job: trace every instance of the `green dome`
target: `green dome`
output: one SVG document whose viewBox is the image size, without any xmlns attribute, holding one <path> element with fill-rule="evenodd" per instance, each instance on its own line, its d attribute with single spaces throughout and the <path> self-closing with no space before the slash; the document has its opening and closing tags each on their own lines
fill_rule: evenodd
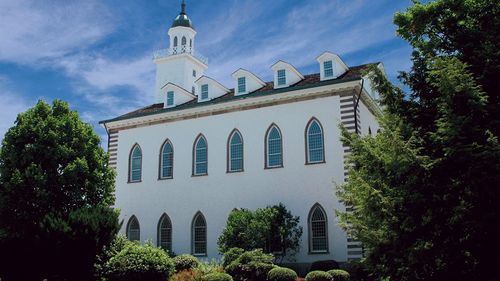
<svg viewBox="0 0 500 281">
<path fill-rule="evenodd" d="M 172 27 L 175 27 L 180 26 L 192 28 L 194 29 L 191 21 L 186 14 L 180 13 L 175 19 L 172 24 Z"/>
<path fill-rule="evenodd" d="M 188 27 L 194 29 L 191 21 L 185 12 L 185 6 L 186 6 L 184 1 L 182 1 L 180 14 L 176 17 L 172 24 L 172 27 L 179 27 L 177 26 Z"/>
</svg>

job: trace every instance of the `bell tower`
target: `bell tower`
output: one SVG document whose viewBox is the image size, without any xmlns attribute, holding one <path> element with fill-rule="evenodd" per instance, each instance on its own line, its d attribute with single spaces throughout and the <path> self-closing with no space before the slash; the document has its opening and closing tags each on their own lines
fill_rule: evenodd
<svg viewBox="0 0 500 281">
<path fill-rule="evenodd" d="M 169 41 L 170 45 L 168 49 L 157 50 L 154 54 L 154 61 L 157 67 L 156 72 L 156 84 L 155 89 L 156 103 L 165 102 L 166 97 L 163 88 L 167 83 L 172 83 L 196 95 L 197 95 L 195 81 L 204 74 L 204 72 L 208 67 L 208 60 L 198 54 L 195 55 L 195 39 L 196 33 L 191 20 L 186 13 L 186 5 L 184 0 L 181 5 L 181 11 L 175 19 L 168 31 Z"/>
</svg>

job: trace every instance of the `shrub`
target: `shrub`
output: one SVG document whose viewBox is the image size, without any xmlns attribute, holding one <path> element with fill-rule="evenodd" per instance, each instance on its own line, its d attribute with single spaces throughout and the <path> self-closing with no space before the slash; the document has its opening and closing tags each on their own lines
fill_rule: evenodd
<svg viewBox="0 0 500 281">
<path fill-rule="evenodd" d="M 223 254 L 223 261 L 222 266 L 225 267 L 238 258 L 241 254 L 245 252 L 245 250 L 240 248 L 231 248 Z"/>
<path fill-rule="evenodd" d="M 332 260 L 324 260 L 320 261 L 317 261 L 313 262 L 311 266 L 310 271 L 328 271 L 334 269 L 338 269 L 339 267 L 338 263 L 336 261 Z"/>
<path fill-rule="evenodd" d="M 294 270 L 287 268 L 276 267 L 269 271 L 268 276 L 268 281 L 296 281 L 298 276 Z"/>
<path fill-rule="evenodd" d="M 209 262 L 208 261 L 204 261 L 199 263 L 197 268 L 195 269 L 198 271 L 202 273 L 202 275 L 207 275 L 207 274 L 224 272 L 224 270 L 220 263 L 219 263 L 215 260 L 213 260 Z"/>
<path fill-rule="evenodd" d="M 331 281 L 333 280 L 330 274 L 324 271 L 323 271 L 315 270 L 317 271 L 312 271 L 307 274 L 305 280 L 308 281 Z"/>
<path fill-rule="evenodd" d="M 174 271 L 174 264 L 171 258 L 168 257 L 164 250 L 155 247 L 149 243 L 148 243 L 143 246 L 130 242 L 124 245 L 123 249 L 105 263 L 103 271 L 104 278 L 109 281 L 140 281 L 144 280 L 153 281 L 165 281 L 171 276 Z"/>
<path fill-rule="evenodd" d="M 202 281 L 233 281 L 233 279 L 229 274 L 220 272 L 218 273 L 214 273 L 208 274 L 202 277 L 201 280 Z"/>
<path fill-rule="evenodd" d="M 199 265 L 199 262 L 197 258 L 191 255 L 187 254 L 183 254 L 173 258 L 173 259 L 175 266 L 175 271 L 178 272 L 185 270 L 189 270 L 195 268 Z"/>
<path fill-rule="evenodd" d="M 172 276 L 168 281 L 198 281 L 202 279 L 203 273 L 197 270 L 183 270 L 185 271 L 181 271 L 174 274 Z"/>
<path fill-rule="evenodd" d="M 328 273 L 332 276 L 333 280 L 334 281 L 349 281 L 350 279 L 350 275 L 347 271 L 339 269 L 332 269 L 334 270 L 330 270 L 326 273 Z"/>
<path fill-rule="evenodd" d="M 270 270 L 276 267 L 272 262 L 274 258 L 272 254 L 267 254 L 263 253 L 262 249 L 258 249 L 250 251 L 244 252 L 234 260 L 227 266 L 225 268 L 226 272 L 233 276 L 235 281 L 244 281 L 248 280 L 257 281 L 264 281 L 267 279 L 267 275 Z"/>
</svg>

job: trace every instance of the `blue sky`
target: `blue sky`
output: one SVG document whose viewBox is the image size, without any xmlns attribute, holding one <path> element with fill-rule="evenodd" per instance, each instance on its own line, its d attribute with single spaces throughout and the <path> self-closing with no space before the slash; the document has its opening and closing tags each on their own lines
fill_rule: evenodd
<svg viewBox="0 0 500 281">
<path fill-rule="evenodd" d="M 17 114 L 35 104 L 39 98 L 51 102 L 54 98 L 68 101 L 84 120 L 93 124 L 97 133 L 104 137 L 106 132 L 97 124 L 101 120 L 111 118 L 154 102 L 154 82 L 155 68 L 151 56 L 154 50 L 168 47 L 167 31 L 180 9 L 180 0 L 118 0 L 102 1 L 0 0 L 0 140 L 8 128 L 13 125 Z M 292 63 L 304 74 L 319 72 L 319 67 L 314 58 L 326 50 L 339 54 L 348 66 L 379 61 L 383 62 L 390 79 L 396 82 L 397 71 L 409 69 L 411 50 L 406 42 L 397 37 L 392 19 L 395 12 L 404 10 L 411 5 L 411 0 L 349 0 L 187 0 L 187 12 L 197 30 L 196 47 L 198 52 L 209 58 L 209 68 L 206 74 L 230 88 L 235 87 L 230 74 L 241 67 L 251 71 L 267 81 L 272 79 L 271 65 L 279 59 Z"/>
</svg>

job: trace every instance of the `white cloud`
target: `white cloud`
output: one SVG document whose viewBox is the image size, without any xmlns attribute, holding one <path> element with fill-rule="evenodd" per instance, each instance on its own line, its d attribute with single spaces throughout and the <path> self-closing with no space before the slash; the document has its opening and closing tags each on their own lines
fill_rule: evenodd
<svg viewBox="0 0 500 281">
<path fill-rule="evenodd" d="M 30 105 L 27 100 L 17 93 L 9 89 L 8 84 L 8 80 L 4 77 L 0 76 L 0 100 L 2 101 L 0 104 L 0 141 L 3 139 L 4 135 L 9 128 L 13 126 L 18 114 L 26 110 Z"/>
<path fill-rule="evenodd" d="M 57 1 L 59 2 L 20 0 L 13 1 L 1 0 L 0 5 L 0 16 L 1 20 L 0 29 L 0 60 L 17 63 L 34 65 L 42 60 L 58 58 L 72 52 L 86 48 L 113 31 L 113 24 L 111 15 L 107 9 L 97 1 Z"/>
</svg>

